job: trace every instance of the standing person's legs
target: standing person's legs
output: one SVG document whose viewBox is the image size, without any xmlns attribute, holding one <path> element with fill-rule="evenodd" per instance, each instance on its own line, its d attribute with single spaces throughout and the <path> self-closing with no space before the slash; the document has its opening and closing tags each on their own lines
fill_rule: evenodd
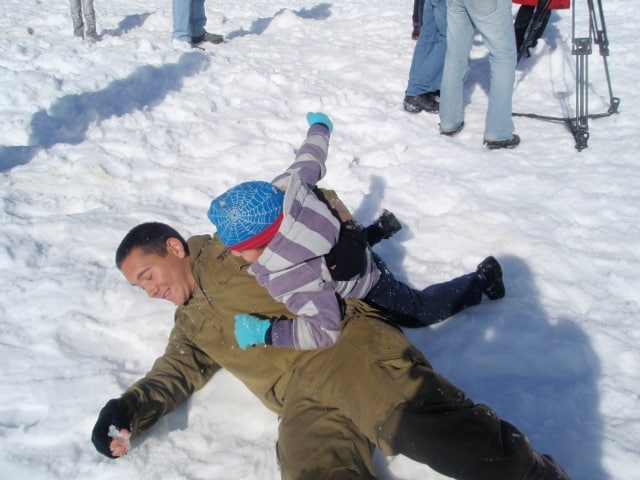
<svg viewBox="0 0 640 480">
<path fill-rule="evenodd" d="M 432 285 L 422 290 L 416 290 L 397 280 L 380 257 L 374 254 L 374 259 L 382 274 L 380 279 L 367 296 L 366 300 L 388 311 L 391 319 L 401 326 L 412 328 L 428 326 L 446 319 L 467 307 L 479 304 L 482 299 L 484 285 L 477 272 L 464 275 L 448 281 Z"/>
<path fill-rule="evenodd" d="M 73 25 L 74 35 L 83 38 L 84 36 L 84 27 L 82 15 L 82 0 L 70 0 L 70 4 L 71 14 Z"/>
<path fill-rule="evenodd" d="M 189 21 L 191 36 L 194 37 L 198 37 L 204 35 L 205 31 L 205 27 L 207 20 L 205 9 L 205 0 L 191 0 L 190 17 Z"/>
<path fill-rule="evenodd" d="M 96 22 L 95 12 L 93 2 L 93 0 L 82 0 L 82 6 L 86 27 L 86 37 L 94 40 L 97 39 Z"/>
<path fill-rule="evenodd" d="M 528 36 L 527 33 L 534 24 L 533 20 L 535 15 L 541 15 L 541 18 L 536 19 L 540 21 L 540 25 L 535 35 L 531 40 L 529 47 L 535 47 L 538 41 L 541 37 L 549 21 L 551 13 L 550 8 L 541 14 L 539 9 L 534 6 L 522 5 L 518 10 L 514 23 L 514 27 L 516 42 L 516 50 L 518 53 Z M 527 50 L 526 54 L 528 57 L 529 53 Z"/>
<path fill-rule="evenodd" d="M 512 138 L 514 127 L 512 116 L 512 97 L 515 80 L 516 58 L 515 36 L 512 21 L 511 0 L 475 0 L 466 2 L 468 11 L 476 27 L 482 35 L 489 50 L 490 60 L 490 87 L 489 100 L 485 123 L 484 141 L 497 141 L 508 140 Z"/>
<path fill-rule="evenodd" d="M 191 0 L 172 0 L 172 6 L 173 28 L 172 38 L 181 41 L 190 42 L 192 34 L 190 28 L 191 4 Z"/>
<path fill-rule="evenodd" d="M 412 39 L 416 41 L 419 35 L 420 28 L 422 21 L 422 14 L 424 6 L 425 0 L 414 0 L 414 6 L 412 16 L 413 28 L 412 35 Z"/>
<path fill-rule="evenodd" d="M 426 0 L 424 7 L 420 32 L 414 51 L 406 94 L 408 96 L 417 96 L 427 92 L 434 92 L 440 89 L 442 77 L 442 70 L 446 48 L 446 7 L 445 0 Z"/>
<path fill-rule="evenodd" d="M 526 33 L 528 29 L 534 14 L 535 6 L 521 5 L 519 8 L 515 18 L 514 24 L 514 28 L 516 43 L 516 50 L 519 51 L 524 41 Z"/>
<path fill-rule="evenodd" d="M 472 45 L 474 29 L 462 0 L 447 0 L 447 47 L 444 65 L 440 98 L 440 132 L 449 133 L 459 130 L 464 120 L 464 83 L 469 71 L 469 54 Z"/>
</svg>

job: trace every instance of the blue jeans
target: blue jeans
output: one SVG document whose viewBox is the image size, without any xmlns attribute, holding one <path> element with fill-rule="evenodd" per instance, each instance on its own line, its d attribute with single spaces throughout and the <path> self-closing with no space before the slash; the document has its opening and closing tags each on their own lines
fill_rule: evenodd
<svg viewBox="0 0 640 480">
<path fill-rule="evenodd" d="M 172 0 L 173 31 L 172 38 L 190 42 L 192 37 L 204 34 L 207 19 L 205 13 L 204 0 Z"/>
<path fill-rule="evenodd" d="M 374 254 L 374 260 L 382 274 L 380 279 L 364 299 L 390 313 L 389 319 L 401 326 L 412 328 L 424 327 L 442 321 L 467 307 L 475 305 L 481 302 L 483 293 L 482 281 L 477 273 L 470 273 L 442 283 L 432 285 L 422 290 L 416 290 L 399 281 L 395 278 L 381 258 Z"/>
<path fill-rule="evenodd" d="M 471 49 L 475 27 L 482 35 L 489 51 L 490 69 L 490 86 L 488 108 L 485 121 L 484 140 L 494 141 L 511 139 L 514 129 L 512 118 L 512 96 L 515 79 L 516 57 L 515 39 L 511 7 L 511 0 L 447 0 L 447 50 L 445 58 L 439 109 L 441 131 L 455 131 L 464 120 L 463 86 L 469 70 L 469 53 Z"/>
<path fill-rule="evenodd" d="M 405 93 L 409 96 L 416 96 L 428 92 L 433 92 L 440 89 L 443 67 L 447 45 L 446 43 L 447 15 L 445 0 L 425 0 L 420 33 L 416 43 L 409 75 L 408 87 Z"/>
</svg>

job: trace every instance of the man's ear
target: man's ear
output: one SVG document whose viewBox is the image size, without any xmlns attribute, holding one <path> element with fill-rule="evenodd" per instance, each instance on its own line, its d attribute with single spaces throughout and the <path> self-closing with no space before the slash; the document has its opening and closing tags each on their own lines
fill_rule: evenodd
<svg viewBox="0 0 640 480">
<path fill-rule="evenodd" d="M 184 247 L 182 243 L 178 238 L 171 237 L 166 240 L 167 253 L 175 255 L 180 258 L 186 258 L 186 253 Z"/>
</svg>

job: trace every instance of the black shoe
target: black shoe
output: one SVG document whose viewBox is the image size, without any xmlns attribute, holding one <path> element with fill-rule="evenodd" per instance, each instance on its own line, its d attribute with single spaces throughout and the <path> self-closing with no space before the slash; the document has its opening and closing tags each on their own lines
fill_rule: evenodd
<svg viewBox="0 0 640 480">
<path fill-rule="evenodd" d="M 454 136 L 459 133 L 463 129 L 464 125 L 464 121 L 463 120 L 456 128 L 452 130 L 447 131 L 443 130 L 440 130 L 440 134 L 443 135 L 450 136 Z"/>
<path fill-rule="evenodd" d="M 224 41 L 224 37 L 222 35 L 211 33 L 205 31 L 203 34 L 196 36 L 191 37 L 191 42 L 192 46 L 198 45 L 203 42 L 206 42 L 216 44 L 222 43 Z"/>
<path fill-rule="evenodd" d="M 500 265 L 494 257 L 490 256 L 482 261 L 478 266 L 476 271 L 484 282 L 484 287 L 483 292 L 491 300 L 496 300 L 505 297 L 505 289 L 502 277 L 502 270 Z"/>
<path fill-rule="evenodd" d="M 367 243 L 369 246 L 373 246 L 380 242 L 383 239 L 387 239 L 391 237 L 400 230 L 403 228 L 393 213 L 385 209 L 384 209 L 381 215 L 370 225 L 366 229 Z"/>
<path fill-rule="evenodd" d="M 439 103 L 437 99 L 439 92 L 435 92 L 428 92 L 415 96 L 405 96 L 403 104 L 404 110 L 410 113 L 418 113 L 422 111 L 433 113 L 439 113 Z"/>
<path fill-rule="evenodd" d="M 382 213 L 374 223 L 378 225 L 382 232 L 382 239 L 389 239 L 396 233 L 402 229 L 402 226 L 393 213 L 385 209 L 384 209 Z"/>
<path fill-rule="evenodd" d="M 511 138 L 506 140 L 493 141 L 489 141 L 485 140 L 484 143 L 485 148 L 490 149 L 498 149 L 505 148 L 509 149 L 514 148 L 518 146 L 520 142 L 520 138 L 517 134 L 513 134 Z"/>
</svg>

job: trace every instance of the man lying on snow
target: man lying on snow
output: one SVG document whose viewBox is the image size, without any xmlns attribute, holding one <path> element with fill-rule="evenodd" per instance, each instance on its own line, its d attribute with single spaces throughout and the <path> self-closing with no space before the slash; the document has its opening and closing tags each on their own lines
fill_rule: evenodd
<svg viewBox="0 0 640 480">
<path fill-rule="evenodd" d="M 128 453 L 130 440 L 152 426 L 224 368 L 241 380 L 260 400 L 280 417 L 277 454 L 283 479 L 376 479 L 373 454 L 376 447 L 387 455 L 403 454 L 451 478 L 470 480 L 565 480 L 569 478 L 550 456 L 534 453 L 524 435 L 485 405 L 476 404 L 438 373 L 397 327 L 388 323 L 385 313 L 360 300 L 344 300 L 342 331 L 333 346 L 316 350 L 297 350 L 267 345 L 239 348 L 234 331 L 234 316 L 240 313 L 291 318 L 291 314 L 248 274 L 246 261 L 231 255 L 216 236 L 202 235 L 184 240 L 176 230 L 159 222 L 138 225 L 123 238 L 116 255 L 117 266 L 132 285 L 143 288 L 150 297 L 167 299 L 176 304 L 175 322 L 164 354 L 156 360 L 151 370 L 116 399 L 109 400 L 101 411 L 91 437 L 97 451 L 113 459 Z"/>
</svg>

